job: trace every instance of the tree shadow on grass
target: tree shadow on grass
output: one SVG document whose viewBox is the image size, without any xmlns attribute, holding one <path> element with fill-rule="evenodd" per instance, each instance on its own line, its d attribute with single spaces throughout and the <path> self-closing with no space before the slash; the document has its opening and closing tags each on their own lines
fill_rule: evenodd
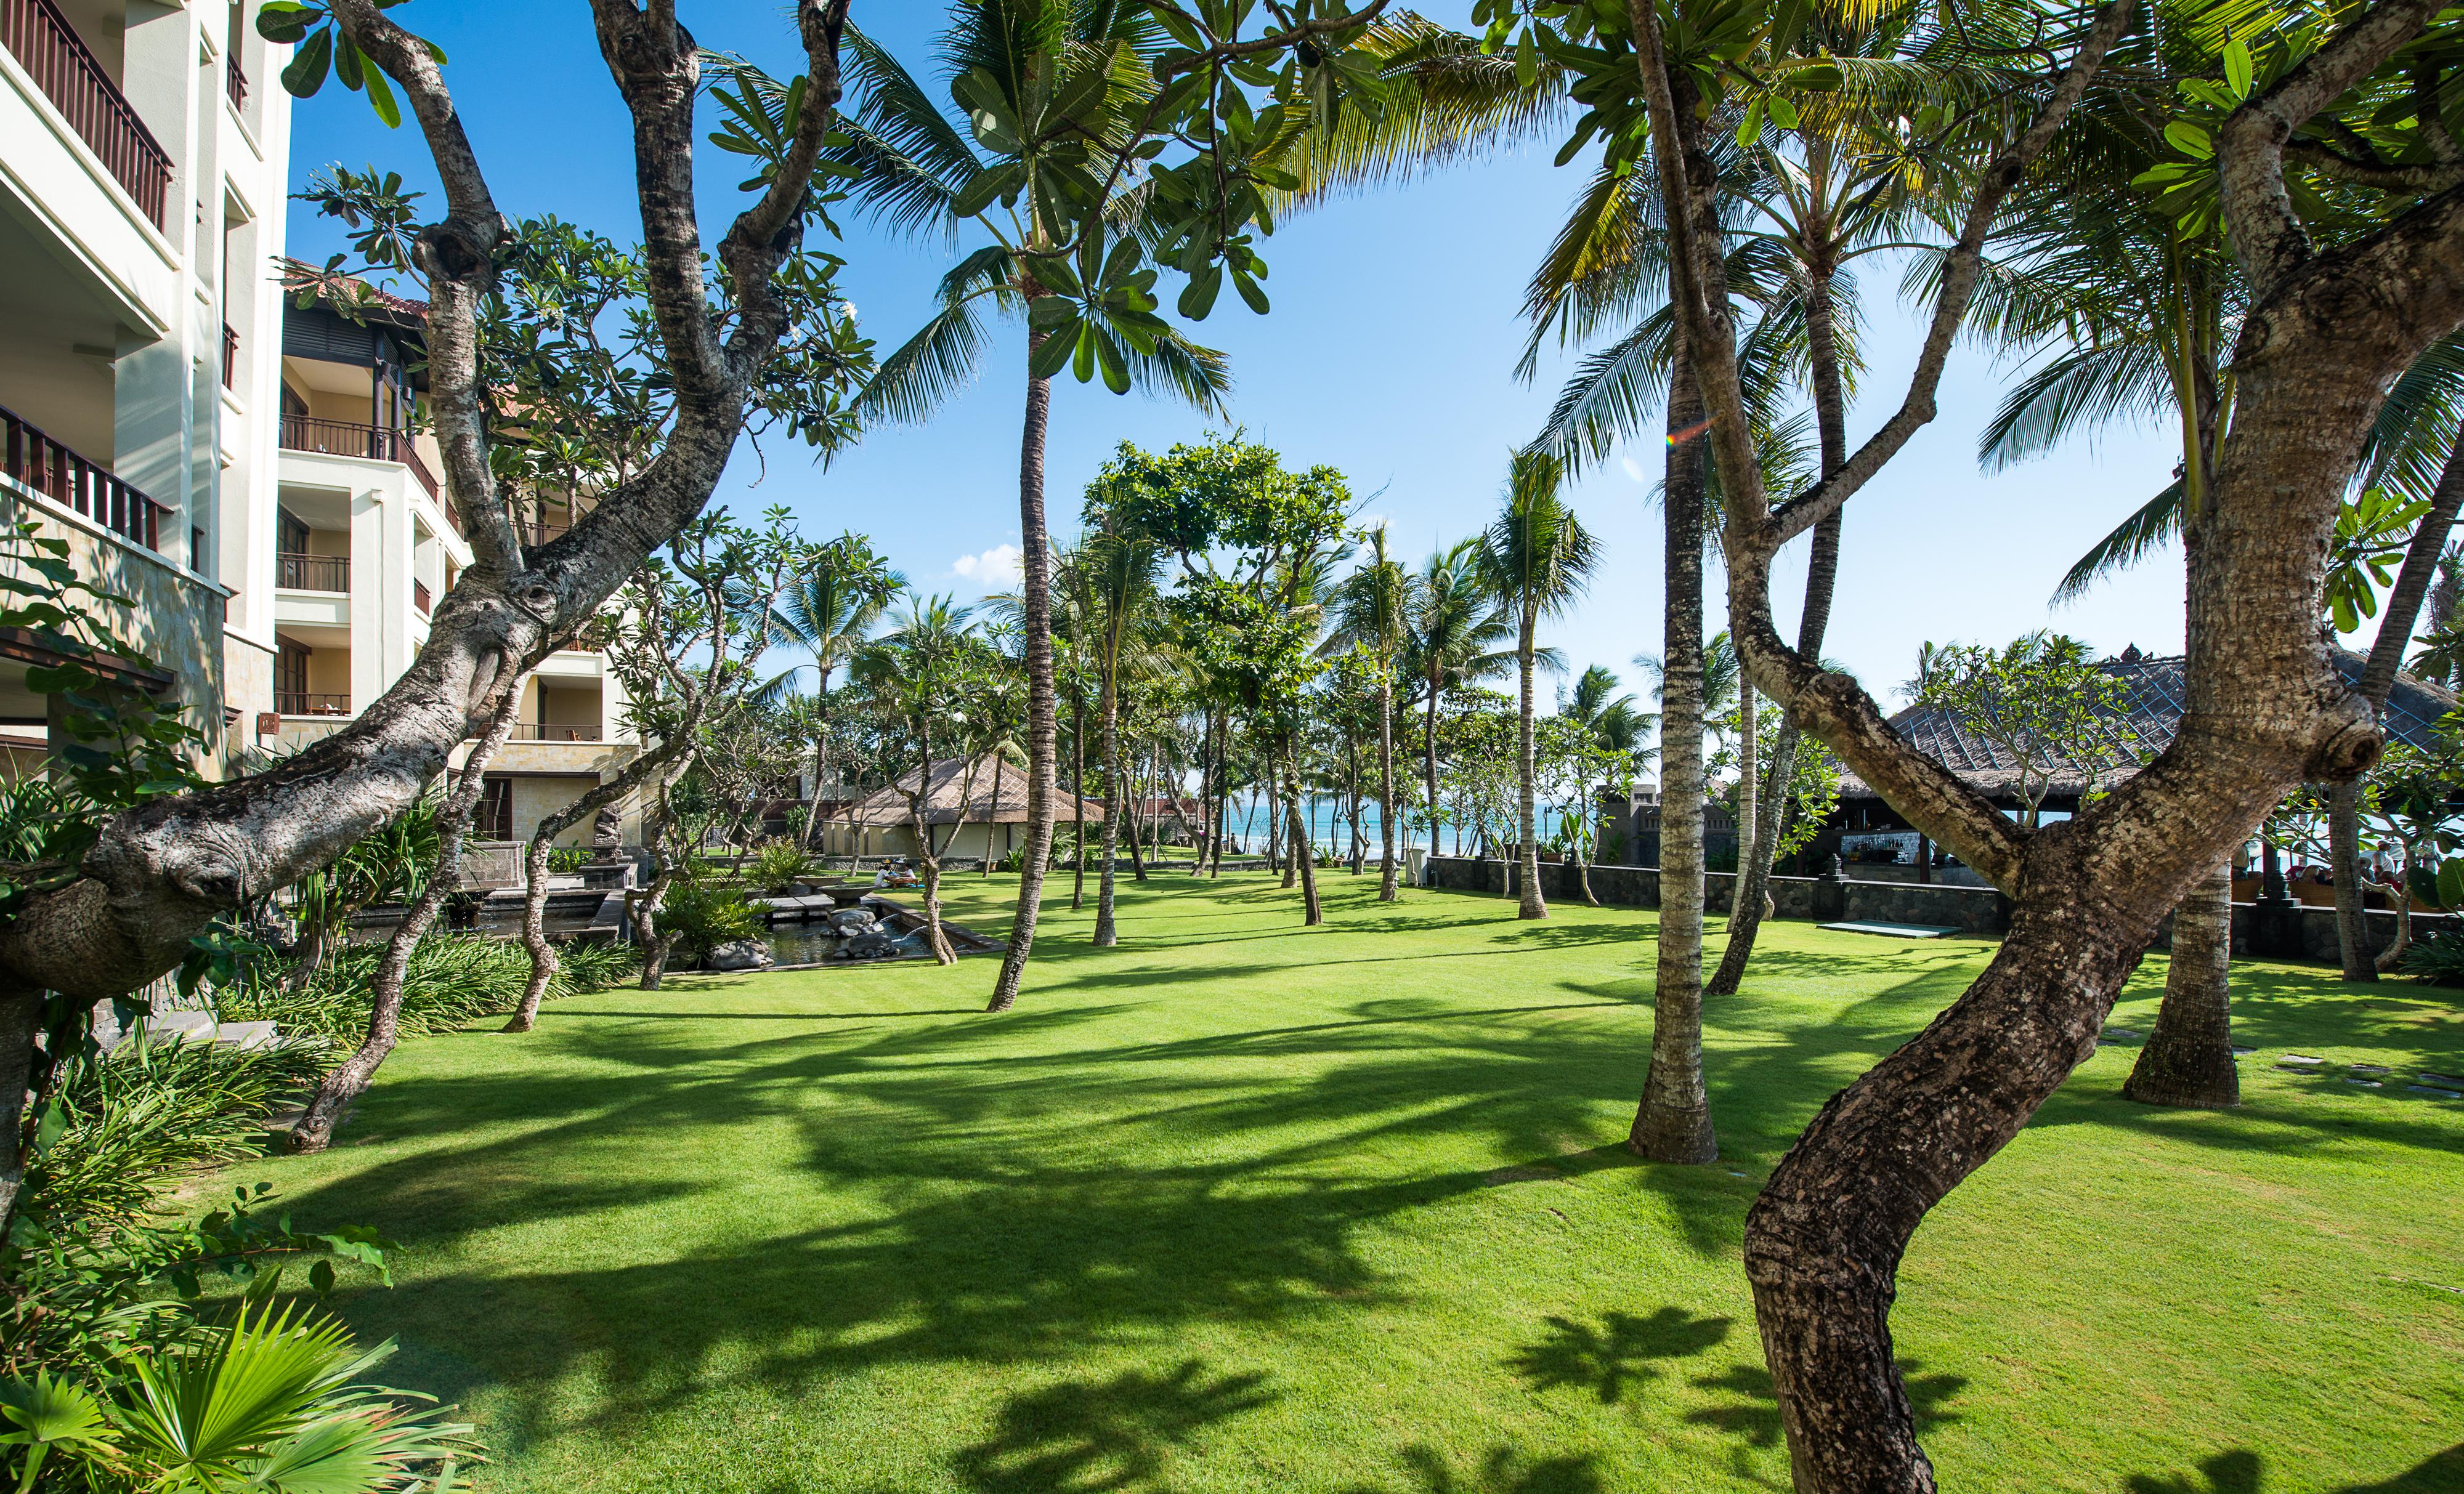
<svg viewBox="0 0 2464 1494">
<path fill-rule="evenodd" d="M 1409 1494 L 1607 1494 L 1608 1483 L 1596 1458 L 1589 1453 L 1534 1459 L 1510 1446 L 1495 1446 L 1478 1465 L 1462 1473 L 1444 1455 L 1423 1444 L 1405 1449 L 1401 1456 L 1407 1469 Z M 1392 1485 L 1369 1484 L 1347 1490 L 1345 1494 L 1397 1494 Z"/>
<path fill-rule="evenodd" d="M 1717 1374 L 1697 1377 L 1689 1382 L 1697 1390 L 1722 1398 L 1714 1403 L 1686 1412 L 1683 1420 L 1727 1434 L 1758 1450 L 1782 1446 L 1785 1429 L 1770 1372 L 1758 1365 L 1737 1364 Z M 1924 1374 L 1922 1361 L 1911 1359 L 1901 1361 L 1902 1375 L 1919 1435 L 1959 1419 L 1949 1403 L 1967 1385 L 1967 1377 L 1952 1373 Z"/>
<path fill-rule="evenodd" d="M 992 1438 L 961 1450 L 952 1461 L 968 1486 L 984 1494 L 1162 1494 L 1176 1486 L 1168 1478 L 1169 1456 L 1207 1427 L 1262 1407 L 1276 1398 L 1260 1373 L 1212 1375 L 1203 1362 L 1193 1357 L 1164 1374 L 1133 1370 L 1103 1381 L 1070 1380 L 1012 1396 L 1004 1406 Z"/>
<path fill-rule="evenodd" d="M 2131 1475 L 2123 1485 L 2128 1494 L 2267 1494 L 2274 1487 L 2259 1455 L 2245 1449 L 2231 1449 L 2202 1460 L 2196 1471 Z M 2464 1442 L 2433 1454 L 2419 1463 L 2380 1483 L 2339 1484 L 2333 1494 L 2452 1494 L 2464 1487 Z M 2322 1488 L 2326 1485 L 2304 1480 L 2302 1486 Z"/>
<path fill-rule="evenodd" d="M 1726 1341 L 1733 1325 L 1728 1317 L 1699 1317 L 1680 1307 L 1662 1307 L 1645 1318 L 1617 1310 L 1603 1314 L 1597 1326 L 1556 1315 L 1545 1319 L 1551 1332 L 1538 1343 L 1523 1347 L 1508 1362 L 1510 1367 L 1536 1390 L 1574 1387 L 1592 1392 L 1604 1406 L 1624 1401 L 1628 1393 L 1663 1376 L 1659 1361 L 1693 1357 Z"/>
</svg>

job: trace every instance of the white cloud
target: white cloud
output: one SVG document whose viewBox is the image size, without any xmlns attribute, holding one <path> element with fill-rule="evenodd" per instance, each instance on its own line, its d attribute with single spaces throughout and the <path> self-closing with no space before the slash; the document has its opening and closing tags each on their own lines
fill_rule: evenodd
<svg viewBox="0 0 2464 1494">
<path fill-rule="evenodd" d="M 1620 458 L 1623 469 L 1632 479 L 1639 483 L 1647 483 L 1649 479 L 1641 465 L 1631 456 Z"/>
<path fill-rule="evenodd" d="M 952 571 L 955 576 L 973 582 L 989 589 L 999 589 L 1019 584 L 1023 579 L 1022 552 L 1017 546 L 1004 543 L 978 554 L 961 556 L 952 563 Z"/>
</svg>

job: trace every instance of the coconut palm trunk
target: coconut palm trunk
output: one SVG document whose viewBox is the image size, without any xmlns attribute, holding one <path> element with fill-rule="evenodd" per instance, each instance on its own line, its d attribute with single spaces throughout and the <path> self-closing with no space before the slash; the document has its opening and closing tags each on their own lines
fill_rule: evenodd
<svg viewBox="0 0 2464 1494">
<path fill-rule="evenodd" d="M 1393 692 L 1391 661 L 1383 661 L 1379 671 L 1379 804 L 1381 815 L 1380 836 L 1383 859 L 1378 901 L 1392 903 L 1398 899 L 1398 888 L 1393 717 Z"/>
<path fill-rule="evenodd" d="M 1071 907 L 1073 912 L 1083 909 L 1087 860 L 1084 782 L 1085 752 L 1084 747 L 1086 725 L 1084 704 L 1080 692 L 1073 691 L 1073 802 L 1074 827 L 1072 866 L 1073 877 Z"/>
<path fill-rule="evenodd" d="M 1290 887 L 1292 870 L 1296 869 L 1305 906 L 1305 927 L 1323 924 L 1323 914 L 1315 874 L 1312 839 L 1304 824 L 1298 764 L 1299 750 L 1296 733 L 1285 761 L 1287 788 L 1286 801 L 1289 825 L 1287 840 L 1290 857 L 1287 867 L 1286 886 Z"/>
<path fill-rule="evenodd" d="M 1797 722 L 1784 714 L 1772 748 L 1757 824 L 1770 832 L 1755 838 L 1749 855 L 1742 846 L 1726 946 L 1719 966 L 1705 987 L 1706 996 L 1729 996 L 1739 989 L 1768 906 L 1768 886 L 1794 782 L 1798 752 L 1808 750 Z M 1806 300 L 1807 341 L 1822 473 L 1829 474 L 1846 463 L 1845 385 L 1841 373 L 1833 271 L 1826 257 L 1808 267 Z M 1810 544 L 1808 572 L 1796 648 L 1801 657 L 1819 660 L 1836 590 L 1841 535 L 1841 515 L 1834 512 L 1815 527 Z M 1753 786 L 1750 775 L 1740 787 L 1741 802 Z M 1749 698 L 1751 682 L 1742 682 Z"/>
<path fill-rule="evenodd" d="M 1704 908 L 1703 532 L 1705 489 L 1703 402 L 1682 341 L 1671 378 L 1666 419 L 1670 436 L 1664 478 L 1665 567 L 1659 934 L 1653 1042 L 1645 1086 L 1627 1144 L 1636 1153 L 1655 1161 L 1700 1164 L 1717 1158 L 1717 1140 L 1708 1107 L 1702 1057 L 1702 962 Z"/>
<path fill-rule="evenodd" d="M 1099 771 L 1103 792 L 1102 849 L 1098 866 L 1096 922 L 1091 943 L 1100 949 L 1117 944 L 1115 860 L 1117 856 L 1122 804 L 1118 738 L 1118 696 L 1114 670 L 1107 664 L 1099 700 Z"/>
<path fill-rule="evenodd" d="M 1441 670 L 1433 659 L 1427 672 L 1427 692 L 1424 716 L 1424 759 L 1423 766 L 1429 834 L 1429 854 L 1433 859 L 1441 854 L 1440 806 L 1436 744 L 1438 709 L 1441 691 Z M 1460 847 L 1460 827 L 1457 841 Z"/>
<path fill-rule="evenodd" d="M 1534 714 L 1536 603 L 1529 600 L 1521 606 L 1518 644 L 1519 700 L 1518 718 L 1518 844 L 1516 855 L 1520 872 L 1519 919 L 1541 919 L 1549 916 L 1538 870 L 1535 778 L 1536 770 Z"/>
<path fill-rule="evenodd" d="M 1051 624 L 1049 555 L 1045 517 L 1045 458 L 1050 402 L 1050 383 L 1030 373 L 1023 431 L 1020 497 L 1023 556 L 1022 622 L 1027 679 L 1027 820 L 1020 890 L 1009 943 L 987 1010 L 1008 1011 L 1016 1001 L 1034 939 L 1054 823 L 1054 802 L 1057 791 L 1057 705 Z M 1043 336 L 1036 333 L 1029 338 L 1030 363 Z"/>
</svg>

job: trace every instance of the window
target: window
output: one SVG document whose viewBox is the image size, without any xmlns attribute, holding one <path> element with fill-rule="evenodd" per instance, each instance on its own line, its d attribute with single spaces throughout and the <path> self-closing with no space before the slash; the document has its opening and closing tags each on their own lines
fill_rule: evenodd
<svg viewBox="0 0 2464 1494">
<path fill-rule="evenodd" d="M 302 555 L 309 553 L 310 527 L 286 510 L 278 512 L 278 538 L 277 548 L 280 554 Z"/>
<path fill-rule="evenodd" d="M 279 640 L 275 670 L 275 687 L 277 696 L 304 697 L 308 691 L 308 673 L 309 648 L 288 640 Z"/>
</svg>

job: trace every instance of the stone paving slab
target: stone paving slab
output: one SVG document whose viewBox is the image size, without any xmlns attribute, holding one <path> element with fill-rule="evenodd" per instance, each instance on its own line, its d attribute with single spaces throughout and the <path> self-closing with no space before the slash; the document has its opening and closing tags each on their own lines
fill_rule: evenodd
<svg viewBox="0 0 2464 1494">
<path fill-rule="evenodd" d="M 1833 922 L 1816 926 L 1825 930 L 1874 935 L 1922 939 L 1933 939 L 1961 934 L 1965 931 L 1957 927 L 1880 922 Z"/>
</svg>

